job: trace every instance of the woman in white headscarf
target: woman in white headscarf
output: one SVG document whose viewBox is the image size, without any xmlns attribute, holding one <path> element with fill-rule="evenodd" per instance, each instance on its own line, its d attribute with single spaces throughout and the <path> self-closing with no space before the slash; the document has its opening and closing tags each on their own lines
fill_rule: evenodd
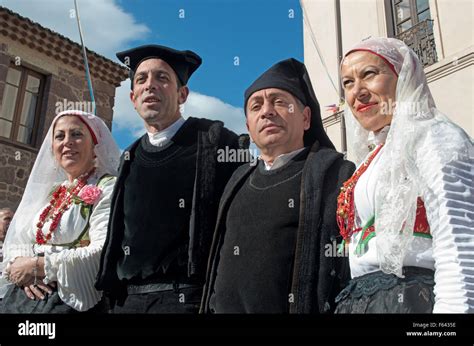
<svg viewBox="0 0 474 346">
<path fill-rule="evenodd" d="M 104 303 L 101 292 L 95 290 L 94 283 L 98 270 L 100 255 L 106 236 L 109 216 L 111 196 L 117 174 L 120 152 L 104 122 L 94 115 L 79 111 L 64 111 L 54 118 L 36 159 L 20 204 L 10 226 L 4 246 L 4 262 L 6 266 L 3 275 L 11 283 L 3 300 L 0 312 L 7 313 L 69 313 L 79 311 L 104 311 Z"/>
<path fill-rule="evenodd" d="M 391 38 L 371 38 L 358 44 L 346 53 L 341 64 L 341 77 L 346 99 L 345 119 L 347 124 L 349 156 L 359 165 L 357 171 L 344 185 L 338 199 L 337 218 L 345 249 L 349 257 L 352 280 L 337 298 L 337 313 L 412 313 L 448 312 L 459 313 L 474 312 L 474 154 L 472 138 L 436 109 L 422 66 L 415 53 L 404 42 Z"/>
</svg>

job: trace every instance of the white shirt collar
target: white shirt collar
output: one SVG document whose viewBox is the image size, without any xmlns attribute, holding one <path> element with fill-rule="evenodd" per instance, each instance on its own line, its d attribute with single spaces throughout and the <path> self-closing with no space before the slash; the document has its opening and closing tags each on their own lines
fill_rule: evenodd
<svg viewBox="0 0 474 346">
<path fill-rule="evenodd" d="M 269 163 L 264 160 L 265 170 L 273 170 L 278 168 L 281 167 L 287 163 L 294 157 L 299 153 L 305 149 L 305 147 L 298 149 L 289 153 L 282 154 L 278 156 L 274 159 L 273 163 Z"/>
<path fill-rule="evenodd" d="M 388 125 L 384 127 L 377 133 L 372 132 L 374 131 L 369 132 L 368 141 L 370 146 L 377 146 L 380 144 L 385 143 L 387 137 L 390 129 L 390 125 Z"/>
<path fill-rule="evenodd" d="M 182 116 L 168 127 L 165 129 L 156 133 L 153 133 L 147 132 L 151 144 L 158 147 L 161 147 L 169 143 L 171 139 L 185 122 L 185 120 Z"/>
</svg>

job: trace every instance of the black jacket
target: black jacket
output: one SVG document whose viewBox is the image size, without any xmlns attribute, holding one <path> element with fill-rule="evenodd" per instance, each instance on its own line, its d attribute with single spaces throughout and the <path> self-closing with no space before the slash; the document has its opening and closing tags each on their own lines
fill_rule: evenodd
<svg viewBox="0 0 474 346">
<path fill-rule="evenodd" d="M 297 235 L 291 292 L 295 301 L 290 304 L 290 313 L 325 313 L 332 312 L 335 307 L 334 301 L 336 296 L 345 286 L 349 278 L 349 266 L 347 257 L 338 257 L 335 252 L 334 242 L 340 243 L 342 241 L 336 221 L 337 196 L 343 183 L 351 176 L 355 169 L 354 164 L 343 159 L 343 155 L 332 149 L 320 146 L 316 141 L 311 148 L 304 166 L 301 184 L 300 207 L 300 219 Z M 209 313 L 209 300 L 214 288 L 220 252 L 224 238 L 227 212 L 235 194 L 253 171 L 257 167 L 247 164 L 238 168 L 226 186 L 219 207 L 216 228 L 210 254 L 200 312 Z"/>
<path fill-rule="evenodd" d="M 227 182 L 236 168 L 245 162 L 217 162 L 218 150 L 223 148 L 248 150 L 249 139 L 247 135 L 238 136 L 224 127 L 222 122 L 189 117 L 185 125 L 197 129 L 197 158 L 192 207 L 189 227 L 188 276 L 204 279 L 205 271 L 215 223 L 219 200 Z M 101 255 L 99 270 L 95 287 L 108 295 L 113 305 L 118 301 L 123 301 L 126 296 L 126 288 L 123 282 L 118 278 L 116 269 L 118 261 L 122 254 L 122 243 L 124 232 L 123 196 L 124 192 L 124 182 L 129 172 L 136 148 L 140 142 L 140 138 L 122 153 L 118 177 L 112 196 L 110 216 L 107 235 Z"/>
</svg>

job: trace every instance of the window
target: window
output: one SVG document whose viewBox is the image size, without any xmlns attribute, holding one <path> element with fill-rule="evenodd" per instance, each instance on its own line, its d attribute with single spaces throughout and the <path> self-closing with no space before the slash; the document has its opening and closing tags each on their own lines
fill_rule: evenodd
<svg viewBox="0 0 474 346">
<path fill-rule="evenodd" d="M 23 67 L 15 66 L 11 66 L 8 70 L 4 89 L 0 114 L 0 136 L 8 138 L 12 140 L 34 146 L 36 134 L 35 130 L 38 126 L 38 122 L 41 98 L 43 89 L 44 79 L 42 75 Z"/>
<path fill-rule="evenodd" d="M 429 0 L 390 0 L 392 13 L 393 23 L 393 29 L 389 28 L 389 32 L 393 33 L 395 37 L 405 42 L 408 46 L 414 50 L 425 67 L 437 62 L 437 56 L 433 31 L 433 20 L 431 20 L 431 15 L 429 5 Z"/>
<path fill-rule="evenodd" d="M 419 23 L 431 18 L 430 15 L 429 0 L 392 0 L 394 14 L 395 24 L 395 29 L 396 35 L 400 34 L 405 31 L 410 29 Z"/>
</svg>

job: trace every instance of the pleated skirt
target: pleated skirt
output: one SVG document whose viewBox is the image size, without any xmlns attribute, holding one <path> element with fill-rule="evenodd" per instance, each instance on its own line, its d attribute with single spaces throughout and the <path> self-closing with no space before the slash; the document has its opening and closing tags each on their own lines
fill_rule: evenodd
<svg viewBox="0 0 474 346">
<path fill-rule="evenodd" d="M 335 313 L 356 313 L 360 314 L 369 313 L 432 313 L 434 304 L 434 295 L 433 291 L 434 283 L 434 271 L 425 268 L 415 267 L 403 267 L 404 279 L 392 274 L 387 274 L 380 271 L 369 273 L 351 280 L 348 285 L 336 298 L 336 308 Z"/>
</svg>

